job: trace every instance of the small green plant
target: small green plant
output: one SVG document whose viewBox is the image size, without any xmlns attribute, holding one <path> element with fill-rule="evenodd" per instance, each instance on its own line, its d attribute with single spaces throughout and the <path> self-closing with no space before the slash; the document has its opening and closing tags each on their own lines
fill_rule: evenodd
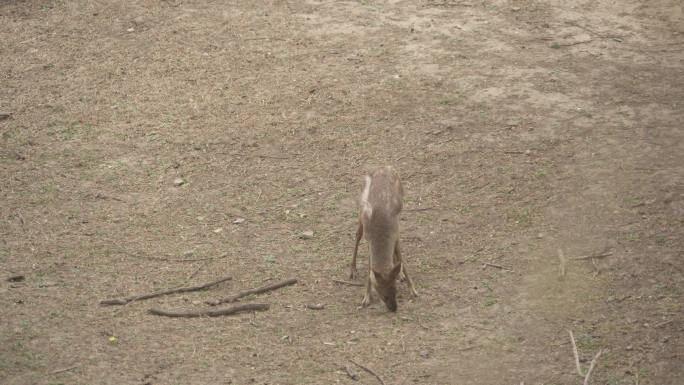
<svg viewBox="0 0 684 385">
<path fill-rule="evenodd" d="M 487 297 L 484 302 L 484 306 L 488 307 L 493 305 L 497 303 L 497 302 L 496 298 L 491 297 Z"/>
</svg>

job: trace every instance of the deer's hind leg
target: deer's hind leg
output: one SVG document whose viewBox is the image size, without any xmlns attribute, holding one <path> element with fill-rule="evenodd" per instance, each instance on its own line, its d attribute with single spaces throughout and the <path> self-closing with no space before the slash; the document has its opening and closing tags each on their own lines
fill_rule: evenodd
<svg viewBox="0 0 684 385">
<path fill-rule="evenodd" d="M 355 245 L 352 258 L 350 270 L 350 279 L 355 279 L 358 273 L 357 270 L 357 257 L 358 249 L 361 239 L 363 235 L 363 225 L 361 220 L 359 220 L 357 229 L 356 234 Z"/>
</svg>

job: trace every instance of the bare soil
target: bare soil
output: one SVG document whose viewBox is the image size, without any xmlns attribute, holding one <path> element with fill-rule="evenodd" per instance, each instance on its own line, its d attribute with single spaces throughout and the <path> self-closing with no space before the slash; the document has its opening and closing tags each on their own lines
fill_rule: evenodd
<svg viewBox="0 0 684 385">
<path fill-rule="evenodd" d="M 684 17 L 681 0 L 572 1 L 544 0 L 290 1 L 7 1 L 0 2 L 0 113 L 0 189 L 0 384 L 352 384 L 344 368 L 349 364 L 364 385 L 380 382 L 349 359 L 371 368 L 388 384 L 582 384 L 574 363 L 568 330 L 575 334 L 584 371 L 598 349 L 605 349 L 591 377 L 591 384 L 676 385 L 684 379 Z M 360 309 L 363 288 L 333 282 L 347 279 L 355 229 L 356 199 L 364 172 L 383 164 L 395 165 L 403 178 L 406 194 L 401 243 L 420 296 L 412 300 L 404 283 L 400 285 L 399 312 L 390 314 L 380 302 Z M 270 304 L 270 310 L 223 317 L 165 318 L 146 313 L 152 307 L 168 310 L 205 308 L 204 302 L 295 276 L 299 284 L 240 300 Z M 137 301 L 122 307 L 98 305 L 102 299 L 212 281 L 226 276 L 234 280 L 206 290 Z M 612 254 L 598 259 L 574 259 L 606 251 Z M 12 283 L 6 279 L 19 273 L 26 279 Z"/>
</svg>

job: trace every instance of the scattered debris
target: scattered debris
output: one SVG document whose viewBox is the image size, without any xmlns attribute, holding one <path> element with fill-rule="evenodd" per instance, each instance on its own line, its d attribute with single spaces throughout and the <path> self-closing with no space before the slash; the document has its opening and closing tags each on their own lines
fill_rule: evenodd
<svg viewBox="0 0 684 385">
<path fill-rule="evenodd" d="M 300 239 L 309 240 L 307 239 L 312 239 L 314 235 L 314 233 L 312 230 L 309 230 L 302 232 L 299 237 Z"/>
<path fill-rule="evenodd" d="M 231 222 L 234 224 L 241 224 L 245 222 L 247 220 L 244 218 L 239 217 L 235 219 Z"/>
</svg>

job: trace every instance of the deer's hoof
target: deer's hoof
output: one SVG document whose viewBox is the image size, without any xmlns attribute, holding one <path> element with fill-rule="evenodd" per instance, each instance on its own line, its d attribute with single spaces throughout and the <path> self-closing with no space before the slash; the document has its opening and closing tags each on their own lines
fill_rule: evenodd
<svg viewBox="0 0 684 385">
<path fill-rule="evenodd" d="M 368 296 L 364 296 L 364 297 L 361 304 L 364 307 L 366 307 L 370 305 L 370 298 Z"/>
</svg>

